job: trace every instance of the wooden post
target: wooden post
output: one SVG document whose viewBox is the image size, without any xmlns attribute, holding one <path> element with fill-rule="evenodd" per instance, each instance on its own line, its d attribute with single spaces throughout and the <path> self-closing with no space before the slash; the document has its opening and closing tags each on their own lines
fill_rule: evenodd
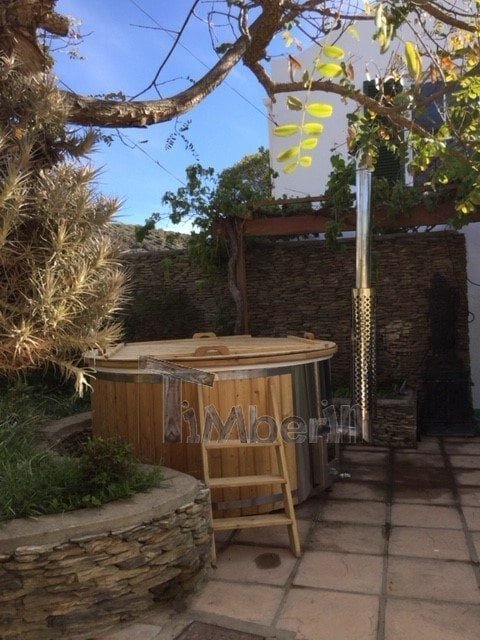
<svg viewBox="0 0 480 640">
<path fill-rule="evenodd" d="M 249 324 L 248 307 L 247 290 L 246 267 L 245 238 L 244 232 L 245 222 L 246 221 L 237 219 L 236 229 L 237 241 L 237 250 L 236 273 L 237 286 L 240 292 L 241 298 L 241 333 L 245 335 L 249 333 Z"/>
</svg>

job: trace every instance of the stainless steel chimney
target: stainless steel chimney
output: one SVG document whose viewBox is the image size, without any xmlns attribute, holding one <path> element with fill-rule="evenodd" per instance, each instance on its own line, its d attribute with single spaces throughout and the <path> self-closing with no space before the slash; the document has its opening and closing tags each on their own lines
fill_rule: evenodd
<svg viewBox="0 0 480 640">
<path fill-rule="evenodd" d="M 357 164 L 356 179 L 356 287 L 352 291 L 352 333 L 353 355 L 353 388 L 354 402 L 358 409 L 357 414 L 360 424 L 360 428 L 363 440 L 370 443 L 372 436 L 372 421 L 375 416 L 376 406 L 376 363 L 375 340 L 375 292 L 371 285 L 371 169 Z"/>
</svg>

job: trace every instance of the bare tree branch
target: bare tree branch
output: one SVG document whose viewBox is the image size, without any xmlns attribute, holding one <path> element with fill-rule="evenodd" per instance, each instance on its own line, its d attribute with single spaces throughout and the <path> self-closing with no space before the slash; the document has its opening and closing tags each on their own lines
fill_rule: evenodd
<svg viewBox="0 0 480 640">
<path fill-rule="evenodd" d="M 477 27 L 454 17 L 451 13 L 446 13 L 434 3 L 423 0 L 416 0 L 419 7 L 433 17 L 448 25 L 461 30 L 473 33 L 477 33 Z"/>
</svg>

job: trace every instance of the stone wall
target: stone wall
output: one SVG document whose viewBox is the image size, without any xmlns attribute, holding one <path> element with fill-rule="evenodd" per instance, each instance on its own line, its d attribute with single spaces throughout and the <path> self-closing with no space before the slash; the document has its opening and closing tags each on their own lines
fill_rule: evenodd
<svg viewBox="0 0 480 640">
<path fill-rule="evenodd" d="M 406 381 L 412 386 L 416 386 L 421 378 L 428 357 L 430 329 L 428 291 L 437 272 L 459 293 L 456 323 L 457 351 L 463 362 L 468 366 L 468 319 L 465 245 L 463 236 L 454 232 L 433 233 L 395 235 L 376 238 L 373 247 L 373 272 L 377 301 L 378 372 L 380 384 L 386 385 L 391 381 Z M 328 249 L 323 242 L 308 241 L 255 245 L 248 252 L 248 284 L 251 333 L 256 334 L 281 335 L 289 332 L 312 331 L 318 336 L 336 342 L 339 349 L 332 362 L 333 376 L 340 382 L 348 382 L 351 369 L 351 289 L 355 279 L 355 246 L 353 241 L 341 242 L 339 251 Z"/>
<path fill-rule="evenodd" d="M 166 479 L 161 487 L 127 500 L 106 505 L 98 510 L 90 509 L 26 520 L 14 520 L 4 524 L 0 530 L 0 639 L 5 640 L 53 640 L 59 638 L 92 637 L 92 632 L 134 618 L 158 600 L 180 596 L 192 590 L 201 579 L 210 557 L 209 493 L 198 481 L 184 474 L 165 469 Z"/>
<path fill-rule="evenodd" d="M 190 337 L 197 331 L 212 331 L 213 326 L 219 334 L 230 335 L 234 323 L 233 316 L 234 310 L 229 296 L 226 278 L 209 279 L 198 265 L 187 257 L 185 252 L 178 251 L 128 252 L 123 254 L 123 261 L 131 275 L 130 294 L 132 299 L 122 315 L 126 330 L 126 339 L 130 341 L 139 340 L 154 340 Z"/>
<path fill-rule="evenodd" d="M 464 236 L 453 231 L 376 236 L 373 247 L 373 273 L 377 296 L 377 363 L 379 387 L 388 387 L 405 382 L 418 392 L 420 409 L 424 404 L 422 386 L 432 367 L 432 293 L 438 279 L 455 294 L 454 338 L 455 375 L 469 376 L 467 285 L 466 276 L 466 257 Z M 247 241 L 247 273 L 250 332 L 254 335 L 282 335 L 307 331 L 338 344 L 338 352 L 332 362 L 332 374 L 335 386 L 349 385 L 351 372 L 351 289 L 355 279 L 355 240 L 341 240 L 337 250 L 330 249 L 320 240 L 296 241 L 255 241 Z M 133 275 L 132 287 L 135 298 L 130 308 L 142 308 L 147 300 L 167 301 L 163 314 L 153 317 L 135 312 L 135 339 L 155 339 L 191 336 L 196 331 L 213 330 L 220 334 L 230 332 L 233 310 L 226 285 L 226 278 L 210 281 L 180 253 L 170 258 L 166 277 L 162 254 L 124 257 Z"/>
</svg>

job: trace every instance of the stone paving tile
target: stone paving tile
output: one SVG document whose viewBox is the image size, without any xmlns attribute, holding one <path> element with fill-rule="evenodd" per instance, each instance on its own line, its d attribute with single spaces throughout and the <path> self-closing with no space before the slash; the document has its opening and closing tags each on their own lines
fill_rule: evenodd
<svg viewBox="0 0 480 640">
<path fill-rule="evenodd" d="M 448 454 L 469 455 L 475 455 L 480 456 L 480 443 L 450 443 L 446 442 L 445 445 L 445 449 Z M 480 467 L 480 460 L 477 465 Z"/>
<path fill-rule="evenodd" d="M 213 578 L 238 582 L 255 582 L 281 586 L 286 583 L 297 560 L 290 551 L 283 549 L 232 544 L 217 557 L 217 567 L 213 573 Z"/>
<path fill-rule="evenodd" d="M 457 560 L 469 561 L 469 554 L 467 545 L 463 531 L 448 529 L 436 529 L 401 527 L 393 527 L 390 534 L 389 543 L 389 555 L 396 555 Z"/>
<path fill-rule="evenodd" d="M 105 635 L 98 636 L 93 640 L 155 640 L 161 629 L 159 626 L 147 624 L 138 623 L 136 624 L 131 624 L 122 628 L 115 629 L 114 631 L 110 632 Z"/>
<path fill-rule="evenodd" d="M 315 497 L 307 500 L 301 504 L 295 507 L 296 516 L 298 520 L 303 519 L 310 520 L 314 519 L 318 511 L 321 504 L 325 503 L 326 496 L 322 495 L 321 497 Z"/>
<path fill-rule="evenodd" d="M 443 458 L 441 455 L 426 453 L 411 453 L 395 452 L 394 463 L 395 461 L 395 467 L 400 466 L 409 466 L 420 467 L 423 469 L 432 467 L 441 468 L 445 468 L 445 463 Z"/>
<path fill-rule="evenodd" d="M 388 478 L 387 466 L 373 465 L 369 465 L 343 464 L 343 470 L 351 474 L 351 480 L 354 482 L 365 481 L 386 482 Z"/>
<path fill-rule="evenodd" d="M 212 615 L 220 615 L 265 625 L 271 625 L 276 611 L 280 605 L 284 593 L 283 589 L 277 587 L 253 584 L 244 584 L 211 580 L 204 586 L 200 592 L 193 597 L 190 603 L 190 610 Z"/>
<path fill-rule="evenodd" d="M 365 482 L 353 482 L 349 479 L 344 481 L 339 481 L 334 484 L 328 495 L 329 500 L 341 499 L 362 500 L 385 501 L 387 493 L 387 486 L 381 483 Z"/>
<path fill-rule="evenodd" d="M 293 584 L 297 586 L 312 587 L 351 592 L 357 592 L 371 594 L 379 594 L 381 590 L 383 563 L 382 556 L 337 553 L 328 551 L 307 551 L 302 558 L 296 573 Z"/>
<path fill-rule="evenodd" d="M 480 625 L 480 607 L 475 605 L 419 602 L 412 600 L 400 600 L 389 598 L 386 608 L 385 633 L 385 640 L 478 640 Z"/>
<path fill-rule="evenodd" d="M 439 528 L 462 529 L 462 523 L 455 507 L 412 504 L 393 504 L 391 514 L 391 521 L 393 525 L 417 527 Z"/>
<path fill-rule="evenodd" d="M 386 515 L 386 504 L 372 501 L 331 501 L 325 505 L 322 511 L 320 521 L 331 521 L 352 522 L 368 524 L 384 524 Z"/>
<path fill-rule="evenodd" d="M 451 465 L 456 468 L 471 469 L 480 469 L 480 459 L 478 456 L 466 455 L 450 455 L 449 458 Z"/>
<path fill-rule="evenodd" d="M 343 446 L 343 451 L 362 451 L 366 452 L 367 451 L 379 453 L 377 452 L 388 452 L 390 448 L 385 447 L 363 444 L 359 442 L 359 443 L 347 445 Z"/>
<path fill-rule="evenodd" d="M 421 453 L 441 453 L 440 445 L 437 439 L 429 439 L 427 438 L 418 442 L 418 448 L 415 450 Z"/>
<path fill-rule="evenodd" d="M 467 524 L 468 529 L 471 531 L 480 531 L 480 508 L 476 507 L 461 507 Z"/>
<path fill-rule="evenodd" d="M 233 542 L 238 543 L 243 543 L 263 545 L 267 545 L 271 547 L 290 548 L 290 543 L 288 534 L 288 530 L 286 526 L 275 526 L 273 527 L 262 527 L 238 530 L 234 535 Z M 304 545 L 312 524 L 310 520 L 298 520 L 297 523 L 301 545 Z"/>
<path fill-rule="evenodd" d="M 470 534 L 473 541 L 477 554 L 477 555 L 480 560 L 480 532 L 474 532 Z"/>
<path fill-rule="evenodd" d="M 480 486 L 480 470 L 463 470 L 455 469 L 454 475 L 458 484 L 461 485 Z"/>
<path fill-rule="evenodd" d="M 451 561 L 411 558 L 401 558 L 391 557 L 389 560 L 387 578 L 387 592 L 391 595 L 413 598 L 441 600 L 455 602 L 480 603 L 480 595 L 473 570 L 470 564 Z"/>
<path fill-rule="evenodd" d="M 320 522 L 315 529 L 311 538 L 309 547 L 313 550 L 324 550 L 349 553 L 359 553 L 380 555 L 384 552 L 385 541 L 382 527 L 362 524 L 350 524 L 331 522 Z"/>
<path fill-rule="evenodd" d="M 465 487 L 467 486 L 458 488 L 461 504 L 465 506 L 476 506 L 480 507 L 480 487 Z"/>
<path fill-rule="evenodd" d="M 393 503 L 400 503 L 422 504 L 433 505 L 451 505 L 455 503 L 455 498 L 453 492 L 449 488 L 442 486 L 432 486 L 424 487 L 416 485 L 400 484 L 395 485 L 393 496 Z"/>
<path fill-rule="evenodd" d="M 423 467 L 412 464 L 403 463 L 395 465 L 394 470 L 394 480 L 395 484 L 415 484 L 418 486 L 441 486 L 450 487 L 451 483 L 451 477 L 448 471 L 444 468 L 430 467 L 427 474 Z"/>
<path fill-rule="evenodd" d="M 352 464 L 378 465 L 386 465 L 388 461 L 389 456 L 388 452 L 366 451 L 357 449 L 355 450 L 343 451 L 341 459 L 344 464 Z"/>
<path fill-rule="evenodd" d="M 284 604 L 282 612 L 277 624 L 277 628 L 290 630 L 296 632 L 296 640 L 375 640 L 376 636 L 379 598 L 375 596 L 306 589 L 292 589 L 289 593 Z"/>
</svg>

